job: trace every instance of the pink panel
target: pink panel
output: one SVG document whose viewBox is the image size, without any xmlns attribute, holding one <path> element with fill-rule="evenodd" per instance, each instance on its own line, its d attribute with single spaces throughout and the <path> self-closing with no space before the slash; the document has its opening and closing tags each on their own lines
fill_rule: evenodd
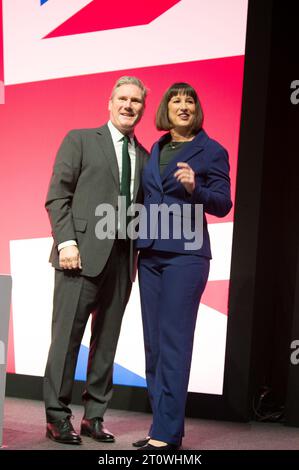
<svg viewBox="0 0 299 470">
<path fill-rule="evenodd" d="M 0 105 L 5 103 L 4 102 L 5 98 L 4 93 L 4 77 L 3 58 L 3 31 L 2 12 L 2 0 L 0 0 Z"/>
<path fill-rule="evenodd" d="M 167 10 L 179 2 L 181 0 L 152 0 L 149 2 L 140 2 L 140 0 L 131 0 L 128 2 L 121 0 L 113 0 L 106 2 L 102 0 L 92 0 L 94 1 L 87 5 L 77 13 L 61 25 L 46 36 L 46 38 L 84 33 L 111 29 L 148 24 Z"/>
<path fill-rule="evenodd" d="M 187 81 L 197 88 L 205 113 L 205 128 L 209 134 L 219 141 L 228 149 L 230 155 L 233 195 L 235 186 L 243 74 L 243 56 L 180 64 L 159 66 L 141 69 L 46 81 L 6 87 L 6 104 L 0 107 L 0 127 L 1 131 L 0 150 L 2 169 L 0 176 L 0 212 L 2 216 L 0 239 L 0 272 L 8 273 L 10 269 L 9 262 L 9 240 L 50 236 L 50 227 L 44 207 L 44 202 L 55 155 L 62 138 L 70 128 L 96 127 L 107 121 L 108 116 L 107 105 L 110 91 L 116 79 L 121 75 L 136 75 L 142 79 L 150 90 L 145 115 L 137 129 L 137 136 L 148 149 L 160 134 L 155 130 L 154 123 L 155 111 L 164 91 L 173 81 Z M 233 221 L 233 212 L 223 219 L 210 218 L 210 222 Z"/>
<path fill-rule="evenodd" d="M 2 0 L 0 0 L 0 80 L 2 80 L 4 79 L 3 68 L 3 31 L 2 12 Z"/>
</svg>

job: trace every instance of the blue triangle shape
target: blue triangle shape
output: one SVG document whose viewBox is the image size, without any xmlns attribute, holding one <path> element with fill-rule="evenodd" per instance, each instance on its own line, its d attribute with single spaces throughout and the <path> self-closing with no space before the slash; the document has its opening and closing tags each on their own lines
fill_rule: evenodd
<svg viewBox="0 0 299 470">
<path fill-rule="evenodd" d="M 146 387 L 146 380 L 142 377 L 114 362 L 113 381 L 114 384 L 123 385 L 142 387 Z"/>
<path fill-rule="evenodd" d="M 132 386 L 142 387 L 146 387 L 146 380 L 142 377 L 127 369 L 116 363 L 114 363 L 113 380 L 113 384 Z M 88 359 L 89 349 L 85 346 L 81 345 L 78 357 L 77 365 L 75 375 L 75 380 L 86 381 L 86 375 Z"/>
</svg>

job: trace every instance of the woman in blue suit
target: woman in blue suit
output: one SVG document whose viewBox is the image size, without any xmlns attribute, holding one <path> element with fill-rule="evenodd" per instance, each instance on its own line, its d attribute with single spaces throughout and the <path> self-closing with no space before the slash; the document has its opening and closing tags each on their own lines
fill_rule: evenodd
<svg viewBox="0 0 299 470">
<path fill-rule="evenodd" d="M 137 247 L 140 251 L 139 262 L 139 278 L 146 358 L 146 378 L 153 415 L 153 421 L 147 437 L 132 444 L 144 451 L 167 451 L 179 448 L 184 434 L 184 419 L 196 319 L 201 297 L 207 283 L 211 253 L 205 213 L 221 217 L 225 216 L 231 209 L 229 166 L 227 151 L 217 142 L 211 139 L 202 128 L 203 113 L 196 91 L 187 83 L 175 83 L 164 94 L 156 115 L 156 125 L 159 130 L 168 131 L 152 148 L 151 156 L 143 174 L 144 207 L 140 217 Z"/>
</svg>

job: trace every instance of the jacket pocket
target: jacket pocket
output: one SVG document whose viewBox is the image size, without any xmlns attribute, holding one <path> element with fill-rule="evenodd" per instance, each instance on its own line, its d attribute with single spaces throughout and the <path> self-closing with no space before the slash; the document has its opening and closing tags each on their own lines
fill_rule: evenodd
<svg viewBox="0 0 299 470">
<path fill-rule="evenodd" d="M 74 226 L 76 231 L 79 232 L 85 232 L 86 230 L 87 225 L 87 221 L 86 219 L 74 218 Z"/>
</svg>

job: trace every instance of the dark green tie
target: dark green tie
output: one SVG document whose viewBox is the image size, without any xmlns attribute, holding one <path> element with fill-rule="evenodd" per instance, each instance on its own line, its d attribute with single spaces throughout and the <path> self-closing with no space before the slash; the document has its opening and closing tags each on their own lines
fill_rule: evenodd
<svg viewBox="0 0 299 470">
<path fill-rule="evenodd" d="M 123 139 L 122 156 L 122 166 L 121 189 L 121 194 L 122 196 L 126 196 L 126 204 L 127 208 L 130 204 L 131 198 L 130 190 L 131 180 L 131 164 L 130 157 L 128 149 L 129 137 L 124 135 Z"/>
<path fill-rule="evenodd" d="M 124 135 L 123 139 L 122 156 L 122 164 L 121 187 L 121 196 L 126 196 L 126 202 L 125 206 L 126 212 L 131 202 L 131 193 L 130 189 L 131 183 L 131 164 L 130 157 L 128 149 L 129 137 Z M 130 220 L 130 219 L 127 215 L 126 220 L 126 227 Z"/>
</svg>

